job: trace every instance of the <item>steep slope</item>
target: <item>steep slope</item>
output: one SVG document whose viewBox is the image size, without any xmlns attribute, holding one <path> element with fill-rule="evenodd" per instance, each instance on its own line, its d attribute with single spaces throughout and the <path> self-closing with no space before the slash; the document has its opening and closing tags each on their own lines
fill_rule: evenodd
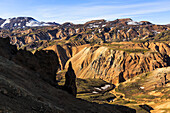
<svg viewBox="0 0 170 113">
<path fill-rule="evenodd" d="M 65 89 L 67 91 L 61 90 L 61 87 L 56 84 L 56 74 L 59 64 L 58 58 L 56 54 L 52 51 L 39 51 L 34 54 L 28 51 L 24 50 L 17 50 L 15 46 L 9 44 L 9 38 L 4 39 L 0 38 L 0 96 L 0 112 L 14 112 L 21 113 L 25 112 L 50 113 L 76 113 L 97 112 L 101 113 L 105 112 L 112 113 L 110 112 L 119 113 L 135 113 L 135 110 L 131 109 L 127 107 L 116 105 L 101 105 L 94 103 L 90 103 L 86 101 L 81 100 L 74 97 L 76 93 L 72 96 L 66 92 L 70 92 L 70 87 L 69 85 L 74 83 L 75 87 L 75 75 L 73 69 L 69 67 L 66 79 L 71 79 L 70 77 L 74 76 L 74 81 L 68 84 L 66 84 L 65 88 L 69 87 L 69 90 Z M 76 89 L 73 90 L 76 92 Z"/>
<path fill-rule="evenodd" d="M 100 78 L 108 82 L 117 84 L 135 76 L 141 73 L 148 72 L 160 67 L 166 67 L 170 65 L 170 61 L 169 54 L 170 48 L 168 44 L 160 43 L 144 43 L 140 44 L 139 44 L 128 46 L 130 48 L 126 48 L 126 45 L 124 49 L 120 47 L 118 49 L 117 47 L 97 46 L 87 47 L 82 50 L 70 59 L 68 60 L 72 62 L 73 62 L 73 69 L 75 70 L 76 74 L 79 78 Z M 134 49 L 134 47 L 135 45 L 135 48 L 139 48 L 138 49 Z M 67 63 L 66 66 L 67 68 Z"/>
<path fill-rule="evenodd" d="M 53 50 L 58 56 L 60 64 L 60 68 L 61 70 L 65 69 L 65 65 L 68 60 L 75 55 L 80 51 L 86 47 L 88 47 L 91 45 L 87 44 L 79 46 L 64 45 L 60 45 L 54 44 L 53 46 L 49 46 L 49 47 L 42 49 L 45 50 Z"/>
<path fill-rule="evenodd" d="M 0 56 L 0 87 L 0 111 L 3 112 L 14 112 L 21 113 L 26 112 L 51 113 L 68 113 L 97 112 L 101 112 L 101 113 L 105 112 L 112 113 L 110 112 L 119 113 L 135 113 L 135 111 L 134 110 L 127 107 L 120 106 L 116 105 L 111 106 L 105 105 L 99 105 L 94 103 L 90 103 L 82 100 L 79 100 L 75 98 L 71 95 L 64 91 L 56 88 L 52 86 L 38 77 L 40 75 L 39 74 L 32 71 L 26 69 L 5 58 Z"/>
</svg>

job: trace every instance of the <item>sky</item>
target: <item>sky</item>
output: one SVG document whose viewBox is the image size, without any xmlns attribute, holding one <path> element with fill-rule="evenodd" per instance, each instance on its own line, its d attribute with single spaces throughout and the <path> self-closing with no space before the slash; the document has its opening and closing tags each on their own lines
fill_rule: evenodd
<svg viewBox="0 0 170 113">
<path fill-rule="evenodd" d="M 4 18 L 21 17 L 19 16 L 26 17 L 32 17 L 38 20 L 39 21 L 52 22 L 56 22 L 61 24 L 65 22 L 71 22 L 75 24 L 79 24 L 84 23 L 91 20 L 102 19 L 104 19 L 110 21 L 120 18 L 131 18 L 135 21 L 149 21 L 155 24 L 170 24 L 170 0 L 0 0 L 0 18 Z"/>
</svg>

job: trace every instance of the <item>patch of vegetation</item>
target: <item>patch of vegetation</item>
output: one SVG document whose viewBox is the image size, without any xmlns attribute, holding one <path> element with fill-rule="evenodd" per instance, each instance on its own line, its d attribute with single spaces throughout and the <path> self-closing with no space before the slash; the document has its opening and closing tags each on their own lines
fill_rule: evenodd
<svg viewBox="0 0 170 113">
<path fill-rule="evenodd" d="M 92 102 L 103 103 L 107 103 L 108 102 L 107 99 L 111 98 L 115 98 L 115 95 L 112 94 L 107 92 L 108 93 L 103 93 L 105 94 L 101 93 L 93 94 L 94 93 L 89 93 L 77 94 L 77 98 L 79 98 Z"/>
<path fill-rule="evenodd" d="M 148 50 L 148 49 L 125 49 L 123 50 L 129 53 L 139 53 L 137 52 L 142 53 L 149 51 Z"/>
<path fill-rule="evenodd" d="M 84 33 L 88 34 L 92 34 L 93 30 L 88 30 Z"/>
<path fill-rule="evenodd" d="M 134 109 L 138 112 L 136 113 L 147 113 L 149 112 L 143 109 L 137 105 L 130 105 L 129 107 Z"/>
<path fill-rule="evenodd" d="M 87 79 L 83 79 L 77 78 L 77 92 L 80 93 L 87 92 L 85 93 L 90 92 L 94 90 L 94 87 L 98 87 L 103 86 L 106 84 L 108 84 L 108 83 L 100 79 L 89 79 L 91 78 Z"/>
<path fill-rule="evenodd" d="M 164 108 L 160 109 L 163 110 L 170 111 L 170 108 Z"/>
<path fill-rule="evenodd" d="M 154 37 L 154 41 L 156 42 L 163 41 L 170 41 L 170 30 L 166 31 L 165 31 L 158 34 Z"/>
<path fill-rule="evenodd" d="M 131 42 L 138 43 L 144 43 L 149 41 L 150 39 L 151 41 L 151 38 L 147 39 L 149 38 L 145 39 L 140 39 L 143 37 L 139 37 L 140 40 L 134 40 Z"/>
<path fill-rule="evenodd" d="M 113 89 L 113 84 L 112 86 L 110 83 L 111 87 L 110 87 L 105 90 L 100 91 L 95 89 L 95 88 L 99 88 L 106 85 L 107 84 L 109 84 L 109 83 L 106 82 L 100 79 L 82 79 L 78 78 L 76 79 L 77 87 L 77 98 L 80 98 L 91 102 L 95 102 L 99 103 L 108 102 L 107 99 L 111 98 L 115 98 L 115 95 L 114 95 L 108 92 L 112 89 Z M 65 82 L 65 78 L 64 74 L 66 71 L 64 70 L 57 73 L 57 80 L 60 79 L 60 75 L 62 74 L 61 78 L 63 78 L 57 83 L 62 86 L 63 86 Z M 93 93 L 93 91 L 95 91 L 98 93 Z"/>
<path fill-rule="evenodd" d="M 145 82 L 146 78 L 147 77 L 148 77 L 150 73 L 149 72 L 147 73 L 142 75 L 136 76 L 136 80 L 134 77 L 133 79 L 135 79 L 135 81 L 131 82 L 124 83 L 120 83 L 120 85 L 114 89 L 116 90 L 114 91 L 120 92 L 124 94 L 126 94 L 124 95 L 128 98 L 132 98 L 133 99 L 136 97 L 132 96 L 132 95 L 140 93 L 147 93 L 145 92 L 144 91 L 140 89 L 141 84 L 143 84 Z"/>
<path fill-rule="evenodd" d="M 124 45 L 122 44 L 109 44 L 106 46 L 113 47 L 118 46 L 119 47 Z"/>
<path fill-rule="evenodd" d="M 99 39 L 91 39 L 90 42 L 91 47 L 92 46 L 96 44 L 100 44 L 99 45 L 103 42 L 102 39 L 98 38 Z"/>
<path fill-rule="evenodd" d="M 155 99 L 156 97 L 156 96 L 145 94 L 139 94 L 141 95 L 137 95 L 132 98 L 140 99 L 142 98 L 151 99 Z"/>
<path fill-rule="evenodd" d="M 44 47 L 43 46 L 39 46 L 41 47 L 37 48 L 38 51 L 42 50 Z"/>
<path fill-rule="evenodd" d="M 112 103 L 117 104 L 123 105 L 126 104 L 131 104 L 129 103 L 133 104 L 137 104 L 136 103 L 135 101 L 131 101 L 120 98 L 118 98 Z"/>
<path fill-rule="evenodd" d="M 51 41 L 47 44 L 49 44 L 49 46 L 52 46 L 57 43 L 55 41 Z"/>
<path fill-rule="evenodd" d="M 161 96 L 161 99 L 170 99 L 170 94 L 169 96 L 170 92 L 170 91 L 169 87 L 157 87 L 157 89 L 156 87 L 154 91 L 163 93 L 165 95 Z"/>
<path fill-rule="evenodd" d="M 150 50 L 146 49 L 128 49 L 114 48 L 108 48 L 112 50 L 117 50 L 124 51 L 128 53 L 144 53 Z M 119 46 L 118 44 L 117 46 Z"/>
</svg>

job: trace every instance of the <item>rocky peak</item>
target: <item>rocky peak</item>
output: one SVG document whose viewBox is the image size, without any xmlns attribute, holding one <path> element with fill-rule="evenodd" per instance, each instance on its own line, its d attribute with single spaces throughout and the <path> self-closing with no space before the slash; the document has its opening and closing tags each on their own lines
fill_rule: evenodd
<svg viewBox="0 0 170 113">
<path fill-rule="evenodd" d="M 74 24 L 70 22 L 66 22 L 61 25 L 64 27 L 70 27 L 74 25 Z"/>
<path fill-rule="evenodd" d="M 95 23 L 98 24 L 96 23 L 100 24 L 106 22 L 106 20 L 102 19 L 100 20 L 94 20 L 84 23 L 87 24 L 91 24 Z"/>
<path fill-rule="evenodd" d="M 121 18 L 123 19 L 119 19 L 117 20 L 121 22 L 125 22 L 134 21 L 130 18 Z"/>
<path fill-rule="evenodd" d="M 40 22 L 37 20 L 31 17 L 13 17 L 15 18 L 1 19 L 0 20 L 0 28 L 8 29 L 23 28 L 28 27 L 43 26 L 58 25 L 60 25 L 54 22 Z"/>
<path fill-rule="evenodd" d="M 59 67 L 59 63 L 57 54 L 53 51 L 52 50 L 46 51 L 43 50 L 37 51 L 33 54 L 29 51 L 23 50 L 17 50 L 16 46 L 12 45 L 10 45 L 10 41 L 9 38 L 0 38 L 0 56 L 2 56 L 8 59 L 13 61 L 17 64 L 21 65 L 21 66 L 26 68 L 32 71 L 39 73 L 40 77 L 41 78 L 52 85 L 56 85 L 56 77 L 55 79 L 56 73 Z"/>
<path fill-rule="evenodd" d="M 140 21 L 139 23 L 142 25 L 151 25 L 152 23 L 148 21 Z"/>
</svg>

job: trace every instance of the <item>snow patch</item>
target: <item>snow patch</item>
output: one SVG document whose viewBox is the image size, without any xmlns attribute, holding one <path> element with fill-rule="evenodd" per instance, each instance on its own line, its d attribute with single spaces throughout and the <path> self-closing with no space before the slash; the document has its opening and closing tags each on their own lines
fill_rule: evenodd
<svg viewBox="0 0 170 113">
<path fill-rule="evenodd" d="M 140 87 L 140 89 L 144 89 L 144 87 Z"/>
<path fill-rule="evenodd" d="M 100 88 L 104 90 L 110 87 L 109 83 L 108 85 L 106 85 Z"/>
<path fill-rule="evenodd" d="M 78 29 L 75 29 L 77 34 L 78 30 Z"/>
<path fill-rule="evenodd" d="M 131 21 L 126 24 L 130 25 L 139 25 L 139 23 L 134 21 Z"/>
<path fill-rule="evenodd" d="M 28 22 L 26 22 L 26 26 L 34 27 L 37 26 L 49 26 L 49 24 L 43 23 L 43 24 L 40 22 L 34 19 L 33 19 Z"/>
<path fill-rule="evenodd" d="M 100 29 L 97 31 L 100 33 L 103 31 Z"/>
<path fill-rule="evenodd" d="M 96 87 L 94 89 L 101 91 L 101 89 Z"/>
<path fill-rule="evenodd" d="M 102 25 L 102 27 L 105 27 L 107 25 Z"/>
<path fill-rule="evenodd" d="M 161 33 L 155 30 L 152 30 L 155 34 L 158 34 Z"/>
<path fill-rule="evenodd" d="M 91 24 L 89 24 L 89 28 L 95 28 L 99 27 L 99 25 Z"/>
<path fill-rule="evenodd" d="M 1 26 L 2 29 L 5 25 L 6 24 L 10 23 L 10 18 L 6 19 L 6 20 Z"/>
<path fill-rule="evenodd" d="M 17 26 L 17 23 L 15 23 L 14 26 Z"/>
<path fill-rule="evenodd" d="M 91 93 L 96 94 L 99 92 L 94 91 Z"/>
</svg>

